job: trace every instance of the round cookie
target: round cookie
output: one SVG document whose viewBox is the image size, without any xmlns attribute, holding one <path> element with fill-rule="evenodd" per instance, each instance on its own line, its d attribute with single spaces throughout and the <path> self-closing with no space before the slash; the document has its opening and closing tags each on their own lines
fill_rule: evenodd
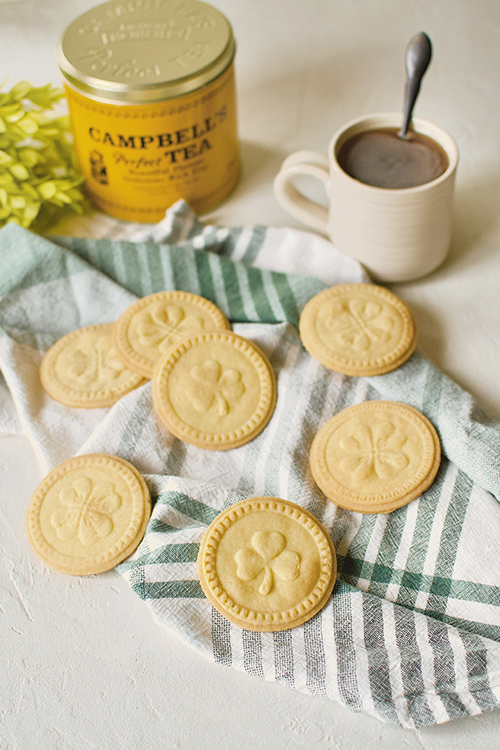
<svg viewBox="0 0 500 750">
<path fill-rule="evenodd" d="M 326 496 L 337 505 L 348 510 L 364 513 L 388 513 L 405 505 L 420 495 L 432 484 L 440 464 L 441 448 L 436 430 L 427 418 L 417 410 L 405 404 L 388 401 L 368 401 L 341 411 L 318 432 L 313 441 L 310 454 L 310 465 L 314 480 Z"/>
<path fill-rule="evenodd" d="M 303 345 L 310 354 L 328 368 L 347 375 L 360 376 L 380 375 L 397 368 L 411 356 L 416 346 L 416 326 L 409 308 L 395 295 L 385 288 L 371 284 L 343 284 L 324 290 L 311 299 L 304 308 L 300 318 L 300 334 Z"/>
<path fill-rule="evenodd" d="M 240 502 L 223 511 L 208 528 L 202 540 L 198 556 L 198 572 L 202 589 L 213 606 L 227 619 L 245 629 L 259 631 L 279 631 L 300 625 L 310 619 L 327 603 L 336 580 L 336 558 L 333 543 L 322 525 L 309 513 L 297 505 L 275 497 L 258 497 Z"/>
<path fill-rule="evenodd" d="M 129 369 L 117 358 L 112 338 L 113 323 L 90 326 L 76 330 L 59 339 L 44 355 L 40 369 L 41 383 L 46 392 L 55 400 L 68 406 L 80 408 L 100 408 L 112 406 L 124 395 L 145 382 L 142 376 Z"/>
<path fill-rule="evenodd" d="M 38 486 L 31 499 L 26 520 L 29 541 L 36 554 L 52 568 L 71 575 L 89 575 L 103 572 L 112 568 L 131 554 L 142 540 L 151 512 L 150 494 L 142 476 L 133 465 L 123 459 L 105 454 L 89 454 L 70 459 L 55 467 Z"/>
<path fill-rule="evenodd" d="M 230 324 L 225 315 L 210 301 L 200 296 L 182 291 L 170 291 L 158 293 L 142 298 L 128 308 L 120 317 L 115 324 L 113 332 L 113 339 L 119 357 L 130 369 L 152 379 L 156 364 L 171 345 L 199 331 L 230 330 Z"/>
<path fill-rule="evenodd" d="M 272 415 L 276 400 L 276 381 L 271 365 L 261 350 L 250 341 L 229 331 L 196 334 L 172 346 L 157 365 L 153 380 L 153 397 L 156 408 L 161 419 L 173 435 L 186 442 L 199 447 L 214 450 L 225 450 L 237 447 L 253 439 L 262 431 Z"/>
</svg>

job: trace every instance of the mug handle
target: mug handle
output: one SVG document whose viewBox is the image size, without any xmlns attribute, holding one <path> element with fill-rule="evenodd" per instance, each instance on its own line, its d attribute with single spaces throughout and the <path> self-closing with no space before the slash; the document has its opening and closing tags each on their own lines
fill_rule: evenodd
<svg viewBox="0 0 500 750">
<path fill-rule="evenodd" d="M 279 172 L 274 181 L 274 193 L 281 206 L 294 217 L 319 232 L 329 235 L 328 223 L 329 213 L 327 208 L 305 197 L 293 184 L 293 178 L 299 175 L 313 176 L 323 182 L 327 195 L 330 196 L 330 177 L 328 159 L 320 153 L 309 151 L 300 151 L 292 154 L 284 161 Z"/>
</svg>

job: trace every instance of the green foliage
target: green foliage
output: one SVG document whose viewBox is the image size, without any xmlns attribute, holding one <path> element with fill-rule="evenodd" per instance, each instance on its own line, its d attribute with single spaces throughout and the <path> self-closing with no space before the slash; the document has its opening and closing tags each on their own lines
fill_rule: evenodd
<svg viewBox="0 0 500 750">
<path fill-rule="evenodd" d="M 26 227 L 41 229 L 59 218 L 62 211 L 72 210 L 79 214 L 83 213 L 85 201 L 79 187 L 84 179 L 74 165 L 68 116 L 56 117 L 46 115 L 64 95 L 63 91 L 50 85 L 36 88 L 27 82 L 19 82 L 8 92 L 2 92 L 0 87 L 0 227 L 9 222 L 14 222 Z"/>
</svg>

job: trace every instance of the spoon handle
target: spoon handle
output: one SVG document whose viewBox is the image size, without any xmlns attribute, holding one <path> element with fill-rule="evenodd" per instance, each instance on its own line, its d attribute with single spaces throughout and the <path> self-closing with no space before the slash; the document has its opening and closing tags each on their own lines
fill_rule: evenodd
<svg viewBox="0 0 500 750">
<path fill-rule="evenodd" d="M 432 46 L 430 38 L 424 32 L 420 32 L 411 39 L 407 47 L 405 60 L 407 77 L 406 78 L 404 112 L 402 125 L 398 136 L 405 139 L 411 118 L 413 109 L 420 89 L 421 81 L 430 63 L 432 55 Z"/>
</svg>

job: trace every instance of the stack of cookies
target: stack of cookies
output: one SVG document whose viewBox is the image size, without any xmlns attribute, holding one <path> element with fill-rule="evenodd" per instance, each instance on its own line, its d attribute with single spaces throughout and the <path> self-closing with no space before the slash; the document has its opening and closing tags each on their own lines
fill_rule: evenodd
<svg viewBox="0 0 500 750">
<path fill-rule="evenodd" d="M 370 376 L 384 374 L 402 365 L 412 354 L 416 346 L 416 326 L 410 310 L 398 297 L 385 288 L 370 284 L 343 284 L 325 290 L 314 297 L 306 304 L 300 318 L 300 334 L 303 345 L 311 355 L 329 369 L 351 376 Z"/>
<path fill-rule="evenodd" d="M 257 497 L 234 504 L 217 516 L 204 534 L 198 556 L 198 572 L 202 589 L 213 606 L 227 619 L 245 629 L 261 631 L 280 631 L 300 625 L 313 617 L 329 600 L 336 578 L 336 562 L 335 551 L 330 536 L 313 516 L 298 505 L 273 497 Z"/>
<path fill-rule="evenodd" d="M 425 416 L 415 409 L 405 404 L 388 401 L 368 401 L 343 410 L 322 427 L 313 440 L 310 455 L 310 466 L 314 480 L 326 496 L 337 505 L 346 509 L 363 513 L 389 513 L 405 505 L 423 493 L 432 483 L 439 467 L 441 454 L 439 438 L 434 427 Z"/>
</svg>

